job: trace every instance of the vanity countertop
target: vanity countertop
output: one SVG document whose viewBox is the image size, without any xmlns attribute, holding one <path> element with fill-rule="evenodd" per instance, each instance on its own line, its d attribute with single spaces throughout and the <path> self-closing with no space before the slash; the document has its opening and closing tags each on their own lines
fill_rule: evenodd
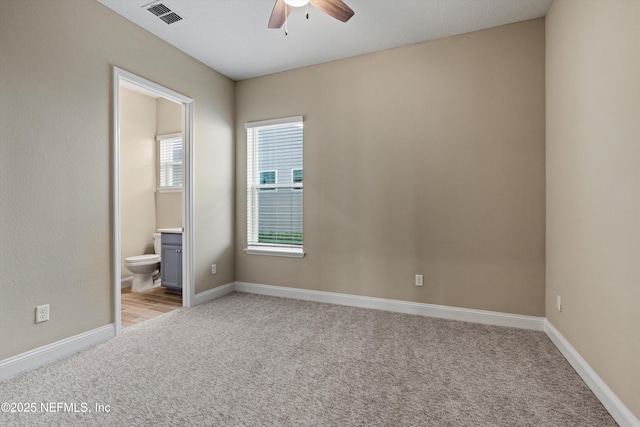
<svg viewBox="0 0 640 427">
<path fill-rule="evenodd" d="M 162 233 L 181 234 L 182 234 L 182 228 L 161 228 L 163 229 L 158 229 L 158 232 Z"/>
</svg>

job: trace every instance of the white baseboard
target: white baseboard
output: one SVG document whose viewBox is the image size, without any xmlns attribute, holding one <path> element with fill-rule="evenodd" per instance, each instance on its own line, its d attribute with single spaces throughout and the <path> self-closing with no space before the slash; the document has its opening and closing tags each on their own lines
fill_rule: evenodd
<svg viewBox="0 0 640 427">
<path fill-rule="evenodd" d="M 484 324 L 542 331 L 544 327 L 544 318 L 454 307 L 362 296 L 302 289 L 241 282 L 235 282 L 235 291 L 295 299 L 366 308 L 454 320 L 464 321 Z"/>
<path fill-rule="evenodd" d="M 193 302 L 194 306 L 219 298 L 234 291 L 235 287 L 235 283 L 233 282 L 196 294 L 194 297 Z"/>
<path fill-rule="evenodd" d="M 87 348 L 109 339 L 115 336 L 115 327 L 113 323 L 99 328 L 64 339 L 35 349 L 4 360 L 0 361 L 0 381 L 7 379 L 23 372 L 51 362 L 63 357 Z"/>
<path fill-rule="evenodd" d="M 544 330 L 547 335 L 596 396 L 618 424 L 622 427 L 640 427 L 640 422 L 612 391 L 575 349 L 549 321 L 545 320 Z"/>
</svg>

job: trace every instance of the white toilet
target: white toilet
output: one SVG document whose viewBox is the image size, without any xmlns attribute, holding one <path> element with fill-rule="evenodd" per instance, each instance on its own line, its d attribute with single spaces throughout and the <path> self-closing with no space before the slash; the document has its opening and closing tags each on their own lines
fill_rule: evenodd
<svg viewBox="0 0 640 427">
<path fill-rule="evenodd" d="M 128 257 L 125 260 L 125 267 L 131 271 L 134 274 L 131 288 L 132 292 L 140 292 L 148 290 L 160 285 L 159 282 L 156 286 L 154 283 L 154 276 L 159 273 L 159 265 L 161 261 L 161 233 L 154 233 L 153 237 L 155 254 L 150 254 Z"/>
</svg>

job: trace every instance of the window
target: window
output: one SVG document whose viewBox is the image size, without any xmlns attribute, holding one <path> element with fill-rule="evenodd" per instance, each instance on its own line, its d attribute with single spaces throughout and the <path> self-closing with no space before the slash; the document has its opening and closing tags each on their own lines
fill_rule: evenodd
<svg viewBox="0 0 640 427">
<path fill-rule="evenodd" d="M 294 117 L 284 119 L 247 123 L 247 254 L 254 254 L 299 257 L 304 257 L 303 244 L 303 117 Z"/>
<path fill-rule="evenodd" d="M 160 191 L 165 190 L 177 190 L 182 189 L 183 175 L 182 152 L 183 154 L 182 134 L 173 134 L 169 135 L 160 135 L 156 137 L 159 143 L 159 167 L 158 188 Z"/>
<path fill-rule="evenodd" d="M 260 185 L 265 186 L 260 188 L 259 187 L 259 191 L 272 191 L 277 190 L 275 186 L 276 182 L 277 171 L 260 171 L 259 174 Z M 273 187 L 269 185 L 274 184 Z"/>
<path fill-rule="evenodd" d="M 301 169 L 292 169 L 291 173 L 291 177 L 292 183 L 300 183 L 300 185 L 303 181 L 303 170 Z M 293 187 L 293 190 L 302 190 L 302 187 Z"/>
</svg>

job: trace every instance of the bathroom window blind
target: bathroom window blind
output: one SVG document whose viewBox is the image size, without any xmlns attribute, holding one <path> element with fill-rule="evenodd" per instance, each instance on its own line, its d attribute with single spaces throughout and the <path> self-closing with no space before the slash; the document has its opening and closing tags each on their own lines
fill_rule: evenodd
<svg viewBox="0 0 640 427">
<path fill-rule="evenodd" d="M 289 248 L 301 249 L 303 243 L 303 118 L 299 116 L 290 118 L 250 123 L 246 123 L 247 135 L 247 234 L 248 254 L 250 248 L 276 248 L 281 256 Z"/>
<path fill-rule="evenodd" d="M 183 168 L 182 157 L 183 147 L 181 134 L 174 134 L 172 135 L 161 135 L 157 137 L 159 144 L 159 188 L 181 188 L 183 180 Z"/>
</svg>

